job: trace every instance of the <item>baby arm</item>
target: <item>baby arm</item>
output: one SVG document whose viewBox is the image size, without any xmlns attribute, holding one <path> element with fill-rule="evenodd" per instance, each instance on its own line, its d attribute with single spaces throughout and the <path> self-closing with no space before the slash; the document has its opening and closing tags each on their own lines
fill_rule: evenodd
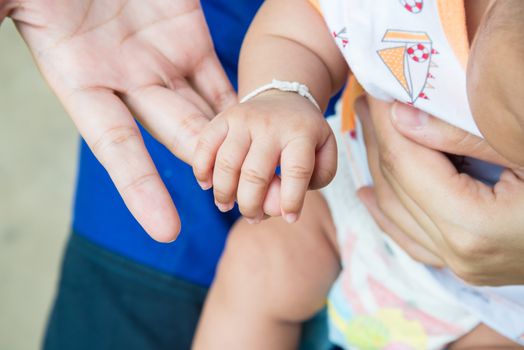
<svg viewBox="0 0 524 350">
<path fill-rule="evenodd" d="M 296 221 L 300 213 L 307 189 L 324 186 L 332 179 L 336 170 L 336 145 L 330 129 L 319 110 L 307 99 L 295 93 L 270 90 L 228 110 L 216 117 L 202 134 L 195 153 L 193 166 L 196 177 L 204 188 L 213 187 L 217 206 L 223 211 L 231 210 L 236 199 L 243 215 L 252 221 L 260 221 L 264 216 L 264 203 L 270 184 L 279 183 L 274 174 L 276 166 L 281 165 L 280 212 L 289 223 Z M 309 87 L 311 93 L 323 110 L 327 106 L 330 96 L 342 87 L 347 76 L 347 66 L 316 9 L 305 0 L 270 0 L 265 2 L 256 17 L 245 39 L 241 53 L 239 73 L 239 95 L 243 96 L 274 79 L 299 82 Z"/>
</svg>

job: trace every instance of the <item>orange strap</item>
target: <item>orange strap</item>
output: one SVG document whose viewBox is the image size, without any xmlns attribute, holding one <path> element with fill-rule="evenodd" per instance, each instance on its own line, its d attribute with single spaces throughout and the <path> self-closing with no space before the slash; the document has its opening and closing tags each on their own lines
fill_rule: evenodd
<svg viewBox="0 0 524 350">
<path fill-rule="evenodd" d="M 464 68 L 466 68 L 469 54 L 469 42 L 466 21 L 466 16 L 464 0 L 438 0 L 438 7 L 443 28 L 447 38 L 454 52 Z"/>
<path fill-rule="evenodd" d="M 320 13 L 322 14 L 322 12 L 320 4 L 320 0 L 309 0 L 310 4 Z"/>
<path fill-rule="evenodd" d="M 354 108 L 354 104 L 357 98 L 363 95 L 365 92 L 364 90 L 353 75 L 349 75 L 348 83 L 343 94 L 342 99 L 342 132 L 354 132 L 356 127 L 356 114 Z"/>
</svg>

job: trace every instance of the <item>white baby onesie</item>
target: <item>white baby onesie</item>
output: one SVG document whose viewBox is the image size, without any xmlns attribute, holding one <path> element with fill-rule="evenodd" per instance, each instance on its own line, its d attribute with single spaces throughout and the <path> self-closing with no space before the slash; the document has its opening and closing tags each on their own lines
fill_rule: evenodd
<svg viewBox="0 0 524 350">
<path fill-rule="evenodd" d="M 353 193 L 361 186 L 371 184 L 364 148 L 358 123 L 353 133 L 341 133 L 339 125 L 335 127 L 340 151 L 339 174 L 324 193 L 332 211 L 337 228 L 344 269 L 331 294 L 330 301 L 331 330 L 334 341 L 347 348 L 386 349 L 415 349 L 440 348 L 464 334 L 481 321 L 515 341 L 524 344 L 524 286 L 489 288 L 478 288 L 467 285 L 447 270 L 438 270 L 426 267 L 412 260 L 397 245 L 381 232 Z M 467 59 L 467 45 L 460 45 L 460 27 L 465 31 L 464 5 L 462 0 L 319 0 L 320 9 L 333 36 L 357 80 L 370 95 L 387 101 L 398 100 L 412 105 L 474 134 L 481 136 L 471 114 L 466 93 L 465 66 Z M 495 182 L 500 172 L 500 168 L 486 163 L 470 160 L 467 172 L 487 182 Z"/>
</svg>

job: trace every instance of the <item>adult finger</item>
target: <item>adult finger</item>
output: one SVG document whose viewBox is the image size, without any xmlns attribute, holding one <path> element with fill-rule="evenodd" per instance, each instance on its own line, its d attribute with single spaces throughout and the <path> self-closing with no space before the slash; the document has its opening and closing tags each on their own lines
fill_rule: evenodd
<svg viewBox="0 0 524 350">
<path fill-rule="evenodd" d="M 251 141 L 248 133 L 243 130 L 236 130 L 230 127 L 228 135 L 220 147 L 217 154 L 213 172 L 213 189 L 216 205 L 222 212 L 226 212 L 230 210 L 234 207 L 241 169 L 250 146 Z"/>
<path fill-rule="evenodd" d="M 280 153 L 280 147 L 274 140 L 266 138 L 253 139 L 248 153 L 242 166 L 237 195 L 237 200 L 241 213 L 251 222 L 258 222 L 263 219 L 264 214 L 263 209 L 263 205 L 267 192 L 269 184 L 273 180 Z"/>
<path fill-rule="evenodd" d="M 1 24 L 4 18 L 10 14 L 10 12 L 17 8 L 20 5 L 16 2 L 6 1 L 0 1 L 0 24 Z"/>
<path fill-rule="evenodd" d="M 288 223 L 293 223 L 297 221 L 305 199 L 305 195 L 309 187 L 315 164 L 315 145 L 313 141 L 306 137 L 300 137 L 290 141 L 285 147 L 282 152 L 281 159 L 281 205 L 282 215 Z"/>
<path fill-rule="evenodd" d="M 199 135 L 204 128 L 209 123 L 209 119 L 205 113 L 189 100 L 186 91 L 186 97 L 177 92 L 158 85 L 151 85 L 133 91 L 123 96 L 124 100 L 144 127 L 160 142 L 170 150 L 176 156 L 190 165 L 196 147 Z"/>
<path fill-rule="evenodd" d="M 190 78 L 195 88 L 200 94 L 213 108 L 217 114 L 232 106 L 237 103 L 237 96 L 215 53 L 213 51 L 201 61 L 199 65 L 194 71 Z"/>
<path fill-rule="evenodd" d="M 95 155 L 108 172 L 128 208 L 136 219 L 150 236 L 158 241 L 165 242 L 173 241 L 177 236 L 180 229 L 180 221 L 175 207 L 146 149 L 137 125 L 124 103 L 110 90 L 93 88 L 73 92 L 64 99 L 64 106 L 72 117 L 80 132 Z"/>
<path fill-rule="evenodd" d="M 213 119 L 216 115 L 216 114 L 210 105 L 204 99 L 200 94 L 195 91 L 193 87 L 192 87 L 185 81 L 182 86 L 176 87 L 175 89 L 171 88 L 169 89 L 174 91 L 196 107 L 209 119 Z"/>
<path fill-rule="evenodd" d="M 415 260 L 422 263 L 436 267 L 444 267 L 446 266 L 443 260 L 432 252 L 414 240 L 406 234 L 383 213 L 378 204 L 374 189 L 370 187 L 364 187 L 358 190 L 357 194 L 379 227 Z"/>
<path fill-rule="evenodd" d="M 472 134 L 432 116 L 430 116 L 426 113 L 406 104 L 396 103 L 395 108 L 396 112 L 391 119 L 394 126 L 402 135 L 426 147 L 455 155 L 467 156 L 493 163 L 506 167 L 513 168 L 517 166 L 507 160 L 491 147 L 487 141 L 478 136 Z"/>
<path fill-rule="evenodd" d="M 481 183 L 464 174 L 459 174 L 451 162 L 441 152 L 426 148 L 402 136 L 393 126 L 389 118 L 385 119 L 384 116 L 395 114 L 399 103 L 391 105 L 382 101 L 375 100 L 371 105 L 371 116 L 373 120 L 380 151 L 381 170 L 405 206 L 428 234 L 432 234 L 431 230 L 436 228 L 435 222 L 446 222 L 443 218 L 460 217 L 481 217 L 482 200 L 492 195 L 492 191 L 488 186 Z M 477 202 L 476 206 L 471 205 L 474 195 Z M 431 236 L 435 240 L 439 237 Z"/>
<path fill-rule="evenodd" d="M 381 170 L 379 151 L 375 129 L 368 104 L 366 98 L 361 98 L 356 101 L 355 108 L 361 120 L 367 154 L 369 168 L 373 179 L 379 208 L 387 217 L 392 222 L 403 232 L 435 255 L 439 256 L 437 246 L 432 239 L 404 206 L 389 182 L 385 179 Z M 375 115 L 380 112 L 382 113 L 382 118 L 378 117 L 378 123 L 383 117 L 383 111 L 378 111 L 374 110 Z"/>
</svg>

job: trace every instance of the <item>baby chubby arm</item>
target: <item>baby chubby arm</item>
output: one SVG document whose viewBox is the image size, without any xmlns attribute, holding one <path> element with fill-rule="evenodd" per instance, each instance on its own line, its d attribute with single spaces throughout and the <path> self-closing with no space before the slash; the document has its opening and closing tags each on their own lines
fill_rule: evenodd
<svg viewBox="0 0 524 350">
<path fill-rule="evenodd" d="M 333 135 L 321 112 L 307 99 L 295 93 L 270 90 L 226 111 L 215 118 L 207 129 L 202 133 L 193 164 L 195 175 L 204 188 L 213 187 L 216 204 L 222 212 L 231 209 L 236 199 L 243 215 L 255 222 L 261 220 L 265 214 L 277 215 L 282 214 L 288 222 L 296 221 L 300 213 L 307 189 L 325 186 L 332 178 L 336 170 L 336 147 Z M 317 10 L 305 0 L 270 0 L 265 2 L 256 17 L 247 35 L 241 53 L 239 91 L 241 97 L 275 79 L 301 83 L 309 87 L 310 91 L 323 110 L 327 106 L 330 96 L 342 87 L 347 77 L 347 66 Z M 279 212 L 268 211 L 264 205 L 271 184 L 272 189 L 280 189 Z M 281 182 L 275 175 L 275 167 L 281 165 Z"/>
<path fill-rule="evenodd" d="M 254 20 L 247 34 L 242 48 L 239 65 L 239 96 L 244 96 L 258 87 L 269 82 L 274 78 L 281 80 L 298 81 L 308 86 L 316 99 L 324 109 L 327 105 L 330 97 L 340 89 L 346 81 L 348 70 L 347 64 L 335 44 L 321 16 L 315 7 L 306 0 L 269 0 L 264 3 Z"/>
</svg>

